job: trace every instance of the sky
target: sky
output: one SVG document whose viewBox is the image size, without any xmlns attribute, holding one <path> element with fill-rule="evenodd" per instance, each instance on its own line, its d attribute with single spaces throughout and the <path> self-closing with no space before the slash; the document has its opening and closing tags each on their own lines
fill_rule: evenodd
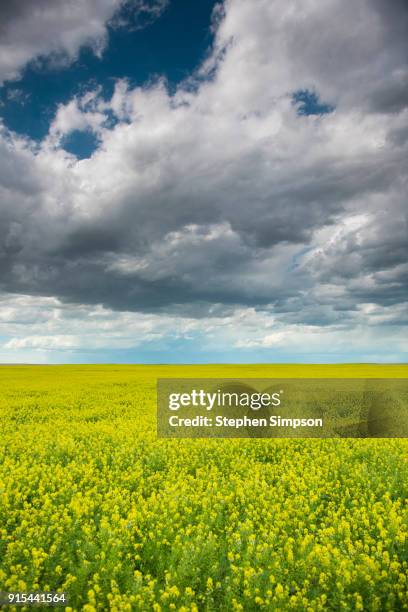
<svg viewBox="0 0 408 612">
<path fill-rule="evenodd" d="M 4 0 L 0 5 L 0 363 L 39 363 L 406 362 L 408 357 L 407 310 L 408 250 L 407 230 L 408 126 L 408 8 L 406 0 L 325 0 L 196 0 Z"/>
</svg>

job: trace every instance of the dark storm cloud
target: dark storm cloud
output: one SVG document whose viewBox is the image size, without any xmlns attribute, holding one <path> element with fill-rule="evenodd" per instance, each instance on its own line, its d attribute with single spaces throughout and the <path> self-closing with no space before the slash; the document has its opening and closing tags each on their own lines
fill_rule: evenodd
<svg viewBox="0 0 408 612">
<path fill-rule="evenodd" d="M 33 2 L 35 1 L 30 2 L 30 0 L 6 0 L 0 4 L 0 41 L 2 35 L 7 29 L 8 25 L 14 20 L 20 17 L 26 11 L 32 10 L 34 3 L 39 5 L 41 8 L 41 4 L 46 4 L 47 0 L 41 0 L 37 3 Z"/>
<path fill-rule="evenodd" d="M 386 79 L 372 92 L 369 101 L 369 107 L 371 111 L 382 113 L 398 113 L 408 107 L 408 68 L 405 74 L 392 75 Z M 408 57 L 407 59 L 407 66 L 408 64 Z"/>
<path fill-rule="evenodd" d="M 372 5 L 378 12 L 380 16 L 388 42 L 401 45 L 406 50 L 408 46 L 406 33 L 408 28 L 408 3 L 404 0 L 394 0 L 390 2 L 387 0 L 370 0 Z"/>
<path fill-rule="evenodd" d="M 398 0 L 391 2 L 384 0 L 371 0 L 371 4 L 377 13 L 381 23 L 382 49 L 378 52 L 379 64 L 383 59 L 383 73 L 372 79 L 372 90 L 367 92 L 367 104 L 369 109 L 381 113 L 397 113 L 408 107 L 408 3 L 404 0 Z M 393 62 L 389 61 L 392 56 Z"/>
<path fill-rule="evenodd" d="M 359 227 L 350 231 L 345 235 L 341 235 L 313 254 L 306 266 L 317 282 L 335 284 L 343 288 L 345 297 L 352 303 L 376 303 L 385 306 L 408 303 L 408 208 L 404 195 L 395 200 L 396 195 L 390 192 L 385 200 L 381 201 L 380 210 L 372 211 L 372 216 Z"/>
</svg>

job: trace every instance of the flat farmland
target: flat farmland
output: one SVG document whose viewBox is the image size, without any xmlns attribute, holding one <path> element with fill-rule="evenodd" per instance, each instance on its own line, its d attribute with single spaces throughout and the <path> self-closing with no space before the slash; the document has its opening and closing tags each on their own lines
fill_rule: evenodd
<svg viewBox="0 0 408 612">
<path fill-rule="evenodd" d="M 407 378 L 408 366 L 345 365 L 341 366 L 122 366 L 1 366 L 0 371 L 1 440 L 0 445 L 0 591 L 56 591 L 68 594 L 68 610 L 178 610 L 182 611 L 257 610 L 408 610 L 407 570 L 408 566 L 408 441 L 404 439 L 204 439 L 158 440 L 156 433 L 156 382 L 158 377 L 244 378 L 318 377 Z"/>
</svg>

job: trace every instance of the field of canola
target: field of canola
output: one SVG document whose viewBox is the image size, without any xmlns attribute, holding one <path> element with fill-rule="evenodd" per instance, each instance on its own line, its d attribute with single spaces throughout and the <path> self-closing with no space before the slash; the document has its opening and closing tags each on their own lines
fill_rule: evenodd
<svg viewBox="0 0 408 612">
<path fill-rule="evenodd" d="M 177 610 L 181 611 L 278 610 L 408 610 L 408 508 L 408 440 L 264 440 L 156 440 L 156 376 L 228 377 L 365 376 L 407 377 L 407 366 L 57 366 L 4 366 L 0 368 L 0 591 L 65 591 L 69 596 L 68 610 Z"/>
</svg>

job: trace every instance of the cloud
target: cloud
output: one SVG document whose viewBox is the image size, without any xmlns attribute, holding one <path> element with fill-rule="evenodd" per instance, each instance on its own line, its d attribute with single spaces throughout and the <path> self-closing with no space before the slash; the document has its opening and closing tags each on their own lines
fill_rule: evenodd
<svg viewBox="0 0 408 612">
<path fill-rule="evenodd" d="M 393 318 L 401 318 L 402 313 L 367 304 L 354 323 L 354 328 L 335 324 L 323 328 L 312 325 L 282 322 L 270 312 L 248 307 L 235 309 L 227 314 L 216 309 L 207 316 L 199 318 L 187 315 L 155 314 L 113 311 L 106 308 L 64 303 L 54 298 L 26 296 L 4 295 L 0 297 L 0 361 L 49 363 L 94 361 L 103 362 L 134 362 L 195 361 L 199 362 L 214 361 L 293 361 L 295 355 L 297 361 L 335 361 L 344 356 L 352 360 L 370 360 L 374 356 L 379 361 L 399 360 L 408 350 L 408 345 L 400 327 L 386 324 Z M 367 327 L 366 320 L 368 313 L 373 324 Z M 393 352 L 383 350 L 385 346 L 392 347 Z"/>
<path fill-rule="evenodd" d="M 101 54 L 106 45 L 108 34 L 107 28 L 109 24 L 113 27 L 128 25 L 130 21 L 142 20 L 142 24 L 158 16 L 168 3 L 163 0 L 144 1 L 140 0 L 72 0 L 68 2 L 55 2 L 55 0 L 4 0 L 0 5 L 0 81 L 18 78 L 22 69 L 32 60 L 45 60 L 57 63 L 69 63 L 76 59 L 82 46 L 89 46 L 97 55 Z"/>
<path fill-rule="evenodd" d="M 67 350 L 74 351 L 83 350 L 94 351 L 98 349 L 122 349 L 135 348 L 146 342 L 158 341 L 164 337 L 173 338 L 188 336 L 197 326 L 195 319 L 184 317 L 173 317 L 166 315 L 154 315 L 125 312 L 119 313 L 99 306 L 93 307 L 82 305 L 62 303 L 56 298 L 35 297 L 26 295 L 17 296 L 4 293 L 0 299 L 0 336 L 9 337 L 1 346 L 6 350 L 32 349 L 39 350 Z"/>
<path fill-rule="evenodd" d="M 4 344 L 4 348 L 7 349 L 45 349 L 49 350 L 58 349 L 70 349 L 76 347 L 78 341 L 75 337 L 66 335 L 64 336 L 32 336 L 21 338 L 13 338 Z"/>
<path fill-rule="evenodd" d="M 237 338 L 240 347 L 269 346 L 285 341 L 283 325 L 291 330 L 308 329 L 356 329 L 369 324 L 396 326 L 405 319 L 407 277 L 406 208 L 408 109 L 401 85 L 406 79 L 407 44 L 400 25 L 406 19 L 405 4 L 396 2 L 391 15 L 379 0 L 365 0 L 347 5 L 339 0 L 322 3 L 311 1 L 226 0 L 223 12 L 217 9 L 213 50 L 200 69 L 171 96 L 163 79 L 133 89 L 125 80 L 118 81 L 112 98 L 106 101 L 97 89 L 59 106 L 46 139 L 38 145 L 2 130 L 0 176 L 0 287 L 6 292 L 51 297 L 74 304 L 103 305 L 107 310 L 139 313 L 143 316 L 213 319 L 216 311 L 218 322 L 241 310 L 262 312 L 279 327 L 270 334 Z M 63 138 L 76 130 L 90 130 L 100 142 L 90 159 L 78 160 L 63 149 Z M 297 91 L 308 91 L 334 111 L 320 115 L 299 115 L 292 99 Z"/>
</svg>

